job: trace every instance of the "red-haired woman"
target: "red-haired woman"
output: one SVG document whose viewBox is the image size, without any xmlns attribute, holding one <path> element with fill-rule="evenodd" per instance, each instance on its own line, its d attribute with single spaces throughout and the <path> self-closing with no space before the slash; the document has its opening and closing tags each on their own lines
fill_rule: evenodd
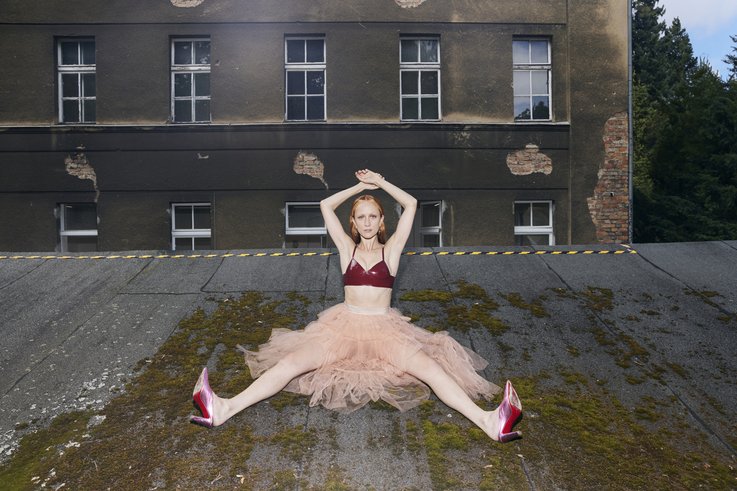
<svg viewBox="0 0 737 491">
<path fill-rule="evenodd" d="M 192 417 L 192 421 L 209 427 L 220 425 L 242 410 L 277 393 L 282 389 L 311 396 L 310 406 L 321 404 L 327 408 L 348 412 L 363 406 L 370 400 L 382 399 L 403 411 L 416 406 L 429 397 L 430 389 L 447 405 L 460 412 L 495 440 L 507 441 L 521 436 L 511 428 L 521 415 L 521 404 L 510 382 L 506 384 L 503 400 L 497 409 L 484 412 L 471 398 L 490 398 L 501 389 L 477 374 L 487 363 L 478 355 L 462 346 L 445 332 L 432 333 L 412 324 L 390 305 L 393 284 L 403 249 L 410 235 L 417 203 L 415 198 L 370 170 L 356 171 L 358 183 L 323 200 L 320 205 L 328 233 L 338 249 L 344 282 L 344 302 L 325 310 L 303 330 L 274 329 L 268 342 L 255 351 L 244 351 L 247 365 L 255 379 L 250 386 L 231 399 L 220 398 L 211 391 L 205 367 L 195 387 L 193 397 L 204 417 Z M 395 233 L 386 239 L 383 207 L 373 196 L 363 194 L 354 201 L 350 217 L 350 235 L 345 232 L 334 210 L 354 195 L 376 189 L 383 189 L 403 207 Z"/>
</svg>

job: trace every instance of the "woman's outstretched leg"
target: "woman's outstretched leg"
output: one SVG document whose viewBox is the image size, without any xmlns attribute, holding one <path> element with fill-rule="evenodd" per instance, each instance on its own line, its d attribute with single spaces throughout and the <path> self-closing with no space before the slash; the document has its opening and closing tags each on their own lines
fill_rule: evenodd
<svg viewBox="0 0 737 491">
<path fill-rule="evenodd" d="M 256 379 L 244 390 L 232 398 L 222 398 L 212 393 L 213 402 L 212 407 L 213 417 L 212 426 L 219 426 L 236 414 L 244 409 L 281 391 L 291 380 L 300 375 L 318 368 L 323 358 L 323 348 L 313 343 L 308 343 L 298 350 L 287 355 Z"/>
<path fill-rule="evenodd" d="M 408 360 L 406 372 L 427 384 L 442 402 L 461 413 L 494 440 L 499 440 L 501 427 L 499 413 L 499 408 L 492 411 L 485 411 L 476 404 L 447 372 L 434 360 L 422 351 L 419 351 Z"/>
</svg>

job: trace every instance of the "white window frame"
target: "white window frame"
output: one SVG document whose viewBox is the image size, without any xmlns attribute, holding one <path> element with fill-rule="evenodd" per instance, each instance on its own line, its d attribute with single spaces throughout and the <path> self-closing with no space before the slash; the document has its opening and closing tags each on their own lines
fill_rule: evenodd
<svg viewBox="0 0 737 491">
<path fill-rule="evenodd" d="M 327 120 L 327 77 L 326 44 L 324 36 L 286 36 L 284 43 L 284 94 L 285 98 L 284 115 L 284 120 L 290 122 L 323 122 Z M 289 72 L 303 72 L 305 81 L 302 94 L 289 95 L 288 76 Z M 307 94 L 307 72 L 321 72 L 322 72 L 323 81 L 322 94 Z M 306 59 L 306 45 L 307 41 L 321 41 L 323 50 L 322 58 L 322 62 L 308 62 Z M 305 60 L 300 62 L 292 62 L 288 61 L 288 42 L 300 41 L 304 43 L 305 53 Z M 308 118 L 307 104 L 309 97 L 322 97 L 323 101 L 323 118 Z M 289 98 L 302 98 L 304 101 L 304 119 L 289 118 Z"/>
<path fill-rule="evenodd" d="M 430 200 L 428 201 L 421 201 L 417 204 L 421 215 L 419 218 L 420 230 L 420 241 L 422 246 L 424 246 L 424 236 L 437 235 L 438 237 L 438 247 L 443 247 L 443 235 L 442 231 L 443 227 L 442 219 L 444 207 L 444 204 L 442 200 Z M 422 227 L 423 219 L 424 207 L 428 205 L 436 205 L 438 214 L 438 226 L 430 227 Z"/>
<path fill-rule="evenodd" d="M 68 237 L 98 237 L 98 232 L 97 228 L 93 229 L 85 229 L 67 230 L 66 228 L 65 207 L 84 205 L 88 205 L 90 204 L 95 205 L 95 212 L 97 213 L 96 203 L 60 203 L 58 206 L 58 210 L 60 222 L 59 232 L 60 242 L 60 252 L 69 252 L 68 241 Z"/>
<path fill-rule="evenodd" d="M 326 226 L 320 227 L 292 227 L 289 223 L 289 211 L 291 206 L 314 206 L 319 210 L 320 205 L 319 202 L 312 202 L 300 201 L 296 202 L 285 202 L 285 237 L 294 236 L 320 236 L 320 240 L 322 247 L 327 247 L 327 230 Z"/>
<path fill-rule="evenodd" d="M 96 122 L 96 46 L 94 38 L 59 38 L 56 43 L 57 45 L 57 76 L 58 98 L 58 117 L 60 123 L 71 124 L 92 124 Z M 68 43 L 74 43 L 77 45 L 78 61 L 81 63 L 75 64 L 63 64 L 62 51 L 62 45 Z M 63 95 L 64 91 L 64 75 L 76 75 L 77 81 L 77 97 L 66 97 Z M 64 101 L 76 101 L 78 106 L 78 114 L 79 116 L 77 121 L 69 121 L 65 120 L 64 108 Z M 95 51 L 95 64 L 82 64 L 82 43 L 89 43 L 91 42 Z M 91 75 L 95 75 L 95 79 L 94 96 L 83 95 L 88 91 L 83 90 L 87 84 L 83 81 L 86 75 Z M 93 101 L 95 105 L 95 117 L 90 119 L 86 117 L 85 101 Z"/>
<path fill-rule="evenodd" d="M 442 102 L 441 57 L 440 36 L 400 36 L 399 51 L 400 68 L 399 72 L 400 114 L 400 120 L 417 122 L 428 121 L 442 121 Z M 437 43 L 437 62 L 419 61 L 407 61 L 402 59 L 402 42 L 415 41 L 418 45 L 418 55 L 422 52 L 419 45 L 422 41 L 433 41 Z M 437 94 L 427 94 L 423 96 L 421 84 L 421 72 L 435 72 L 437 75 Z M 417 72 L 418 94 L 402 94 L 402 80 L 403 74 L 409 72 Z M 437 98 L 437 118 L 423 118 L 422 113 L 422 98 L 428 99 L 431 98 Z M 403 103 L 404 99 L 416 99 L 418 107 L 417 112 L 418 117 L 414 119 L 406 118 L 404 114 Z"/>
<path fill-rule="evenodd" d="M 548 245 L 555 245 L 554 224 L 553 220 L 555 204 L 553 200 L 515 200 L 512 211 L 514 217 L 516 217 L 515 208 L 517 204 L 530 204 L 530 220 L 531 226 L 514 226 L 514 233 L 515 237 L 521 235 L 548 235 Z M 548 204 L 548 226 L 535 226 L 533 222 L 534 214 L 532 214 L 532 205 L 542 203 Z"/>
<path fill-rule="evenodd" d="M 196 250 L 194 247 L 194 238 L 207 238 L 212 239 L 212 228 L 204 229 L 199 229 L 193 228 L 187 229 L 176 227 L 176 208 L 181 207 L 188 207 L 191 209 L 192 219 L 192 226 L 194 227 L 194 207 L 201 207 L 205 206 L 209 207 L 212 227 L 212 204 L 209 202 L 179 202 L 175 203 L 171 203 L 170 211 L 171 215 L 171 237 L 172 250 L 176 250 L 176 238 L 188 238 L 192 239 L 192 248 L 186 250 Z"/>
<path fill-rule="evenodd" d="M 171 122 L 177 124 L 195 124 L 210 123 L 212 119 L 212 108 L 211 103 L 212 97 L 212 78 L 210 75 L 210 90 L 208 95 L 196 95 L 196 74 L 211 74 L 211 63 L 196 63 L 194 56 L 194 43 L 199 42 L 206 42 L 210 43 L 210 62 L 212 55 L 212 44 L 209 37 L 172 37 L 170 41 L 170 83 L 171 87 L 170 118 Z M 191 43 L 192 59 L 193 63 L 187 64 L 175 64 L 175 44 L 184 42 Z M 177 74 L 191 74 L 190 94 L 186 96 L 175 96 L 176 86 L 175 81 Z M 176 101 L 185 101 L 190 100 L 190 106 L 191 115 L 190 120 L 184 121 L 177 121 L 175 110 Z M 196 102 L 207 100 L 209 109 L 207 119 L 199 120 L 196 119 Z"/>
<path fill-rule="evenodd" d="M 547 46 L 547 63 L 533 63 L 531 60 L 531 51 L 530 44 L 528 44 L 528 57 L 527 62 L 523 63 L 513 61 L 513 78 L 515 73 L 527 73 L 529 78 L 530 94 L 518 94 L 514 92 L 513 97 L 528 97 L 528 102 L 530 109 L 530 118 L 519 118 L 517 114 L 513 114 L 515 122 L 527 122 L 552 121 L 553 113 L 552 88 L 552 44 L 549 38 L 520 37 L 513 39 L 513 42 L 546 42 Z M 544 71 L 547 75 L 547 93 L 534 93 L 532 89 L 532 81 L 533 73 L 539 73 Z M 548 105 L 548 118 L 535 118 L 533 101 L 535 97 L 547 97 Z M 515 104 L 513 104 L 513 112 L 516 113 Z"/>
</svg>

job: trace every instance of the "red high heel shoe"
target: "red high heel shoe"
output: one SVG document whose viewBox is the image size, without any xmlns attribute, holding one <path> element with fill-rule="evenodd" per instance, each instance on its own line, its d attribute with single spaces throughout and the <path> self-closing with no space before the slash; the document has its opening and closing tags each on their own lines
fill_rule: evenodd
<svg viewBox="0 0 737 491">
<path fill-rule="evenodd" d="M 203 417 L 193 416 L 189 417 L 191 422 L 210 428 L 214 427 L 213 412 L 213 392 L 209 385 L 207 367 L 205 367 L 202 372 L 194 388 L 193 395 L 193 400 L 201 412 Z"/>
<path fill-rule="evenodd" d="M 500 426 L 498 437 L 500 442 L 504 443 L 521 437 L 522 433 L 519 431 L 510 431 L 522 414 L 522 407 L 518 396 L 510 381 L 506 382 L 504 397 L 498 409 L 498 415 Z"/>
</svg>

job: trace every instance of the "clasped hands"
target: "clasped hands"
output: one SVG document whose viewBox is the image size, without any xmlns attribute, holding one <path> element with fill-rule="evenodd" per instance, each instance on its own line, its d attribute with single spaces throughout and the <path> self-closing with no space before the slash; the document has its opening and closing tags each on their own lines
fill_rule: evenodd
<svg viewBox="0 0 737 491">
<path fill-rule="evenodd" d="M 368 185 L 368 189 L 376 189 L 380 188 L 379 183 L 384 180 L 382 175 L 372 171 L 368 169 L 362 169 L 355 172 L 356 178 L 361 182 Z"/>
</svg>

